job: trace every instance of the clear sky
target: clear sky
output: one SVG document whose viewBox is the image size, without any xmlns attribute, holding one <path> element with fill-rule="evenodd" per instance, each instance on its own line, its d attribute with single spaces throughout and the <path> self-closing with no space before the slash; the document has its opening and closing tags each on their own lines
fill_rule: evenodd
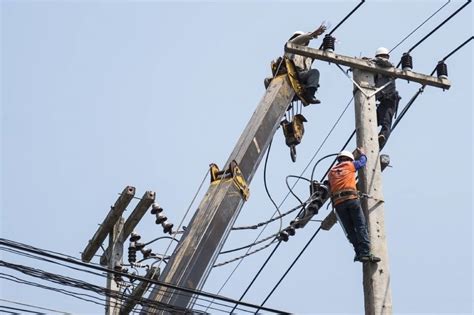
<svg viewBox="0 0 474 315">
<path fill-rule="evenodd" d="M 283 53 L 284 43 L 295 30 L 312 31 L 324 20 L 334 26 L 359 2 L 355 1 L 190 1 L 182 2 L 140 1 L 1 1 L 1 187 L 1 237 L 78 257 L 125 185 L 135 186 L 139 197 L 147 190 L 153 190 L 172 222 L 179 224 L 211 161 L 223 165 L 264 93 L 263 79 L 270 74 L 269 62 Z M 472 160 L 473 53 L 472 42 L 447 60 L 451 90 L 426 88 L 394 132 L 383 152 L 390 154 L 393 167 L 384 172 L 383 184 L 393 306 L 394 313 L 471 313 L 473 309 L 472 274 Z M 351 262 L 354 254 L 339 225 L 318 235 L 266 305 L 296 313 L 364 313 L 361 264 Z M 267 175 L 270 193 L 278 203 L 287 193 L 285 178 L 288 174 L 300 175 L 351 97 L 352 84 L 336 66 L 317 61 L 312 65 L 321 71 L 321 86 L 317 96 L 323 103 L 303 109 L 308 122 L 296 163 L 292 163 L 281 130 L 277 130 L 269 160 Z M 368 1 L 335 32 L 337 54 L 372 57 L 377 46 L 391 48 L 447 1 Z M 473 8 L 471 4 L 413 51 L 414 71 L 429 74 L 440 59 L 472 35 Z M 245 300 L 259 305 L 320 224 L 313 222 L 281 246 L 248 294 Z M 0 280 L 2 298 L 77 313 L 102 313 L 103 307 L 56 293 Z M 251 184 L 251 199 L 245 204 L 235 225 L 252 225 L 270 218 L 275 211 L 263 189 L 263 163 Z M 238 299 L 271 250 L 267 250 L 246 258 L 220 294 Z M 397 64 L 401 55 L 465 2 L 454 0 L 392 53 L 392 61 Z M 316 158 L 338 151 L 354 128 L 354 110 L 351 106 Z M 203 290 L 216 293 L 236 264 L 230 264 L 213 270 Z M 136 229 L 147 241 L 164 234 L 148 213 Z M 233 232 L 225 246 L 226 250 L 251 243 L 260 231 Z M 397 80 L 403 108 L 420 85 Z M 2 252 L 3 259 L 32 266 L 36 261 Z M 305 199 L 309 189 L 304 182 L 297 184 L 296 192 Z M 154 252 L 165 252 L 168 242 L 153 243 Z M 266 236 L 278 231 L 279 223 L 272 224 L 261 235 Z M 325 161 L 315 170 L 318 178 L 326 171 L 329 161 Z M 283 211 L 296 205 L 296 199 L 287 199 Z M 65 272 L 57 267 L 43 264 L 48 271 Z M 325 209 L 314 219 L 323 219 L 330 211 Z M 242 254 L 219 256 L 219 262 Z M 101 278 L 84 278 L 105 286 Z M 319 39 L 310 45 L 319 48 Z"/>
</svg>

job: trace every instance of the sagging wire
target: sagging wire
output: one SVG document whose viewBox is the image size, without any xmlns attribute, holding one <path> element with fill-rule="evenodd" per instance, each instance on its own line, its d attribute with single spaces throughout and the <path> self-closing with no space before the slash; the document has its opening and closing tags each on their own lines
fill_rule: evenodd
<svg viewBox="0 0 474 315">
<path fill-rule="evenodd" d="M 296 178 L 299 180 L 305 180 L 309 182 L 310 182 L 310 180 L 304 177 L 300 176 L 292 175 L 288 175 L 287 177 L 286 175 L 285 182 L 287 187 L 289 191 L 298 201 L 302 206 L 304 203 L 296 194 L 290 186 L 288 180 L 290 178 Z M 302 207 L 304 208 L 300 211 L 303 211 L 305 207 Z"/>
<path fill-rule="evenodd" d="M 213 267 L 217 267 L 225 265 L 231 263 L 235 261 L 241 260 L 249 256 L 267 248 L 276 242 L 280 242 L 276 239 L 273 240 L 273 241 L 259 248 L 254 250 L 255 251 L 247 252 L 247 253 L 243 255 L 227 261 L 213 265 Z"/>
<path fill-rule="evenodd" d="M 281 232 L 283 223 L 281 218 L 283 217 L 279 208 L 273 199 L 269 191 L 267 183 L 267 169 L 268 161 L 270 153 L 273 140 L 273 137 L 268 147 L 264 164 L 263 176 L 264 186 L 267 195 L 271 202 L 274 206 L 280 218 L 280 227 L 279 229 Z M 275 214 L 274 212 L 273 217 Z"/>
<path fill-rule="evenodd" d="M 0 237 L 0 244 L 8 247 L 22 250 L 27 252 L 62 261 L 96 270 L 105 272 L 124 277 L 130 277 L 130 275 L 123 272 L 78 261 L 67 259 L 60 256 L 48 253 L 43 250 L 31 246 L 27 247 L 23 246 L 25 244 L 14 242 Z M 138 280 L 143 281 L 155 285 L 166 287 L 183 292 L 188 295 L 191 294 L 219 300 L 225 302 L 234 304 L 237 303 L 243 306 L 255 309 L 257 306 L 250 303 L 238 301 L 227 297 L 221 296 L 203 291 L 195 290 L 152 279 L 150 279 L 140 276 L 132 276 Z M 283 311 L 281 311 L 269 308 L 266 308 L 265 311 L 280 313 Z"/>
<path fill-rule="evenodd" d="M 287 215 L 292 213 L 297 210 L 305 206 L 303 205 L 305 204 L 300 204 L 292 208 L 286 212 L 277 217 L 274 217 L 268 220 L 257 224 L 246 226 L 242 226 L 234 228 L 232 229 L 235 230 L 239 230 L 256 229 L 260 227 L 265 226 L 274 221 L 282 218 Z"/>
</svg>

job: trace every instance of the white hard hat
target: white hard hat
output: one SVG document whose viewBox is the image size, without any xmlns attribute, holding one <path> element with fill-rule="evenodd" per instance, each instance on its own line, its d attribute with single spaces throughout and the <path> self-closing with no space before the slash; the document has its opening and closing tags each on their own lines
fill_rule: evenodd
<svg viewBox="0 0 474 315">
<path fill-rule="evenodd" d="M 291 35 L 290 39 L 293 39 L 301 35 L 305 34 L 305 32 L 301 31 L 298 31 L 294 32 L 292 36 Z"/>
<path fill-rule="evenodd" d="M 343 157 L 347 157 L 351 159 L 352 160 L 354 160 L 354 156 L 353 155 L 350 151 L 344 150 L 342 151 L 338 154 L 337 158 Z"/>
<path fill-rule="evenodd" d="M 375 55 L 376 57 L 380 55 L 389 55 L 389 50 L 387 48 L 383 47 L 380 47 L 376 50 Z"/>
</svg>

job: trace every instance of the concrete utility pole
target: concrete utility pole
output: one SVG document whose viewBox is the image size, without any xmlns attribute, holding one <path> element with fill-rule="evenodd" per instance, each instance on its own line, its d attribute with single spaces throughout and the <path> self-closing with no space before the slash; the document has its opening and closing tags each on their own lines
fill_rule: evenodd
<svg viewBox="0 0 474 315">
<path fill-rule="evenodd" d="M 313 58 L 351 67 L 354 73 L 355 105 L 357 145 L 365 149 L 368 161 L 366 167 L 359 171 L 359 183 L 360 191 L 369 194 L 372 198 L 362 200 L 362 204 L 368 223 L 372 252 L 382 260 L 378 263 L 365 263 L 363 267 L 363 278 L 365 309 L 365 314 L 392 314 L 392 302 L 390 284 L 389 262 L 384 223 L 384 209 L 382 187 L 382 182 L 377 131 L 374 74 L 379 73 L 396 78 L 400 78 L 426 85 L 449 89 L 450 85 L 448 80 L 393 68 L 380 68 L 370 61 L 341 55 L 292 44 L 288 44 L 286 48 L 287 52 L 298 54 Z M 332 225 L 328 216 L 321 225 L 328 230 Z"/>
<path fill-rule="evenodd" d="M 274 78 L 254 113 L 225 165 L 222 169 L 227 172 L 220 178 L 212 178 L 218 175 L 216 169 L 211 168 L 211 185 L 205 195 L 173 254 L 160 277 L 160 281 L 183 287 L 194 289 L 201 289 L 237 217 L 244 202 L 248 196 L 248 187 L 262 158 L 265 153 L 276 130 L 294 95 L 294 94 L 286 75 Z M 149 298 L 164 303 L 185 308 L 193 307 L 192 295 L 162 287 L 155 287 Z M 233 168 L 234 171 L 228 172 L 228 168 Z M 147 309 L 142 312 L 146 313 Z"/>
<path fill-rule="evenodd" d="M 117 266 L 122 266 L 123 248 L 123 241 L 120 240 L 120 234 L 124 224 L 124 220 L 123 217 L 120 217 L 114 226 L 112 230 L 109 235 L 109 248 L 111 248 L 111 255 L 107 265 L 108 268 L 113 270 Z M 105 315 L 117 315 L 120 308 L 120 304 L 115 297 L 107 295 L 106 300 L 106 308 Z M 112 291 L 119 292 L 120 290 L 120 286 L 115 280 L 114 274 L 111 273 L 107 273 L 107 289 Z"/>
</svg>

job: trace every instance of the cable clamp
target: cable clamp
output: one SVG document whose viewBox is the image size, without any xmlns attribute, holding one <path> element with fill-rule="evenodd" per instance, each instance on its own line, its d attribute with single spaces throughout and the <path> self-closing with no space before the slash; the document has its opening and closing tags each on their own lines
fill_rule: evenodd
<svg viewBox="0 0 474 315">
<path fill-rule="evenodd" d="M 216 184 L 223 180 L 232 180 L 234 184 L 239 190 L 245 202 L 248 200 L 250 192 L 249 187 L 236 161 L 234 159 L 230 164 L 229 169 L 220 171 L 219 168 L 215 163 L 210 164 L 210 170 L 211 184 Z"/>
</svg>

